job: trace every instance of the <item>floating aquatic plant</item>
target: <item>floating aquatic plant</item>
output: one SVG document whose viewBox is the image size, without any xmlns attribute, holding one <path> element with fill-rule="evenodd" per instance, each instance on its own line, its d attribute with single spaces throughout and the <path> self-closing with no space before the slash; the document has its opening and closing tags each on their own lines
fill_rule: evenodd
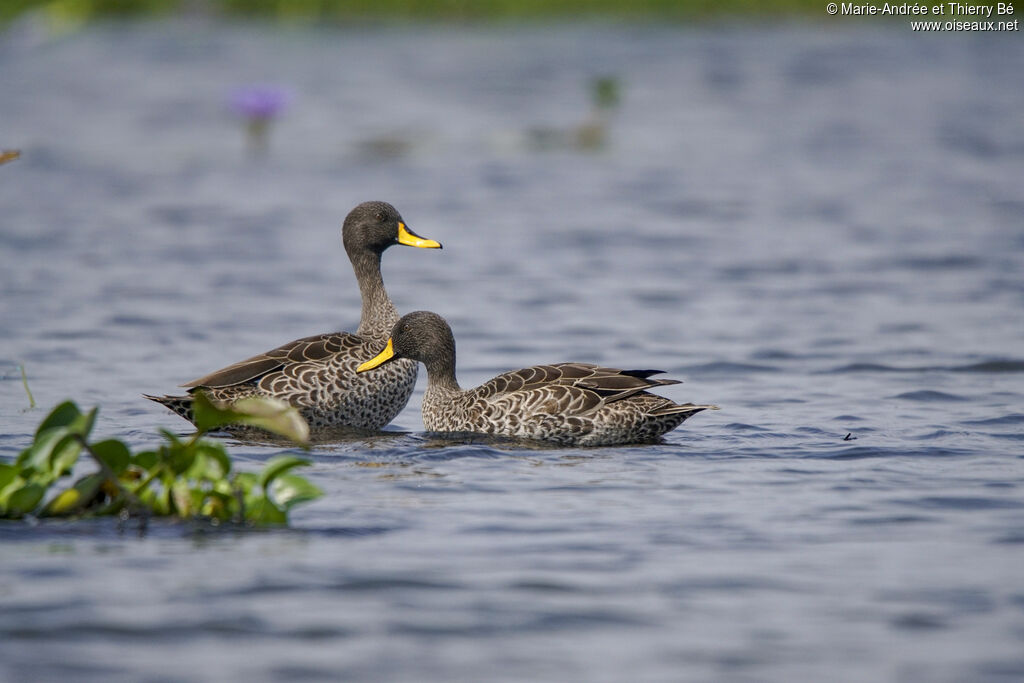
<svg viewBox="0 0 1024 683">
<path fill-rule="evenodd" d="M 274 120 L 291 104 L 293 97 L 289 90 L 277 86 L 261 85 L 237 89 L 232 93 L 229 103 L 231 110 L 245 121 L 247 143 L 251 152 L 262 154 L 266 152 L 268 145 L 269 128 Z"/>
<path fill-rule="evenodd" d="M 589 118 L 576 129 L 576 145 L 582 149 L 593 150 L 603 148 L 607 143 L 611 112 L 620 104 L 620 88 L 618 79 L 611 76 L 602 76 L 593 79 L 590 85 L 592 108 Z"/>
<path fill-rule="evenodd" d="M 116 439 L 90 441 L 90 435 L 99 408 L 83 413 L 71 400 L 56 406 L 37 428 L 33 443 L 18 456 L 14 463 L 0 463 L 0 517 L 74 517 L 107 515 L 158 516 L 253 525 L 287 524 L 289 510 L 298 504 L 319 498 L 321 490 L 290 471 L 310 461 L 289 454 L 271 458 L 260 472 L 232 472 L 232 462 L 222 444 L 201 438 L 209 431 L 225 426 L 242 424 L 264 429 L 304 445 L 308 438 L 308 426 L 294 408 L 274 399 L 250 398 L 229 406 L 216 405 L 197 391 L 194 404 L 197 432 L 186 440 L 162 429 L 164 443 L 154 450 L 132 453 L 126 444 Z M 70 475 L 83 450 L 98 467 L 51 496 L 50 489 Z"/>
<path fill-rule="evenodd" d="M 590 86 L 591 92 L 592 103 L 595 108 L 601 110 L 609 110 L 614 108 L 620 103 L 620 88 L 619 81 L 616 77 L 610 76 L 601 76 L 593 79 Z"/>
<path fill-rule="evenodd" d="M 618 106 L 621 100 L 620 80 L 613 76 L 600 76 L 592 79 L 589 84 L 591 107 L 589 114 L 584 120 L 572 128 L 564 129 L 541 127 L 534 128 L 528 131 L 530 145 L 538 149 L 562 149 L 566 148 L 587 151 L 597 151 L 607 146 L 612 113 Z"/>
<path fill-rule="evenodd" d="M 0 165 L 20 158 L 21 153 L 20 150 L 0 150 Z"/>
</svg>

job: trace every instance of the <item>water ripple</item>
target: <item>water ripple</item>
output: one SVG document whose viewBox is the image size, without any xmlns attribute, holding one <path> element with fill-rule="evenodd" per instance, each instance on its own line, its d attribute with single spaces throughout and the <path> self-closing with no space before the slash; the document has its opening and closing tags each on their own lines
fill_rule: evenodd
<svg viewBox="0 0 1024 683">
<path fill-rule="evenodd" d="M 892 397 L 898 399 L 925 402 L 952 402 L 967 401 L 968 399 L 964 397 L 939 391 L 931 390 L 917 390 L 919 391 L 905 392 Z"/>
</svg>

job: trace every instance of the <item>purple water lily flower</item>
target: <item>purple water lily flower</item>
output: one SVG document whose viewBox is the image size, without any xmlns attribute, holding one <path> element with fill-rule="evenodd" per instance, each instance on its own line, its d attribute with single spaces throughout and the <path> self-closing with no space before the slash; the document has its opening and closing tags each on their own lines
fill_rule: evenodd
<svg viewBox="0 0 1024 683">
<path fill-rule="evenodd" d="M 230 99 L 230 106 L 235 113 L 248 119 L 269 119 L 273 118 L 283 111 L 292 102 L 293 98 L 291 91 L 277 86 L 262 85 L 260 86 L 252 86 L 238 89 L 233 92 Z"/>
<path fill-rule="evenodd" d="M 233 112 L 245 119 L 247 136 L 250 149 L 256 153 L 264 153 L 267 148 L 268 127 L 271 121 L 287 108 L 294 99 L 291 90 L 277 86 L 259 85 L 236 89 L 231 95 L 229 105 Z"/>
</svg>

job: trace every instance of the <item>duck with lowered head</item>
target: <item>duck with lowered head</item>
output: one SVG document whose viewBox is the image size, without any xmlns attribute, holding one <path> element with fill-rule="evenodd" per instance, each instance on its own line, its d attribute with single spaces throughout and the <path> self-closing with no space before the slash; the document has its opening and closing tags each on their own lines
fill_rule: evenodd
<svg viewBox="0 0 1024 683">
<path fill-rule="evenodd" d="M 581 446 L 591 446 L 653 442 L 699 411 L 718 408 L 711 405 L 678 404 L 668 399 L 648 392 L 650 388 L 679 383 L 675 380 L 651 378 L 658 370 L 623 370 L 582 363 L 562 363 L 535 366 L 502 374 L 473 389 L 461 389 L 455 377 L 455 341 L 450 327 L 442 317 L 432 312 L 418 311 L 404 316 L 396 323 L 384 348 L 377 356 L 359 366 L 358 373 L 365 373 L 388 363 L 410 360 L 424 363 L 429 382 L 422 402 L 422 416 L 426 430 L 438 432 L 473 432 Z"/>
</svg>

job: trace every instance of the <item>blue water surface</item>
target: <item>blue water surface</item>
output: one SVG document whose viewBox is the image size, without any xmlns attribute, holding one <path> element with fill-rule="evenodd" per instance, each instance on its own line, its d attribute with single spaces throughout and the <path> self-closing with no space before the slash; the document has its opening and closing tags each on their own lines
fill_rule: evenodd
<svg viewBox="0 0 1024 683">
<path fill-rule="evenodd" d="M 443 252 L 394 248 L 384 256 L 384 279 L 399 310 L 434 309 L 454 327 L 464 387 L 531 363 L 573 360 L 663 370 L 683 382 L 660 392 L 676 400 L 717 404 L 652 446 L 591 449 L 527 448 L 481 440 L 444 441 L 424 433 L 419 413 L 423 384 L 386 435 L 318 445 L 308 475 L 327 495 L 295 512 L 291 529 L 244 533 L 153 522 L 144 531 L 112 520 L 0 524 L 0 678 L 10 680 L 687 681 L 1020 681 L 1024 676 L 1024 44 L 1016 33 L 914 34 L 904 23 L 693 27 L 583 26 L 272 28 L 190 23 L 100 25 L 56 36 L 29 20 L 0 35 L 0 147 L 22 149 L 22 159 L 0 167 L 0 459 L 13 460 L 49 407 L 68 397 L 102 408 L 96 434 L 152 446 L 158 426 L 186 433 L 187 424 L 139 395 L 172 392 L 177 384 L 293 338 L 357 326 L 359 295 L 340 242 L 340 220 L 360 200 L 390 200 L 418 233 L 444 242 Z M 291 103 L 269 131 L 265 154 L 247 150 L 243 126 L 229 107 L 230 94 L 251 83 L 287 88 Z M 588 82 L 602 74 L 617 77 L 622 95 L 601 149 L 579 148 L 576 128 L 589 117 Z M 282 449 L 227 440 L 242 468 L 254 468 Z M 30 409 L 18 367 L 23 364 L 39 409 Z"/>
</svg>

